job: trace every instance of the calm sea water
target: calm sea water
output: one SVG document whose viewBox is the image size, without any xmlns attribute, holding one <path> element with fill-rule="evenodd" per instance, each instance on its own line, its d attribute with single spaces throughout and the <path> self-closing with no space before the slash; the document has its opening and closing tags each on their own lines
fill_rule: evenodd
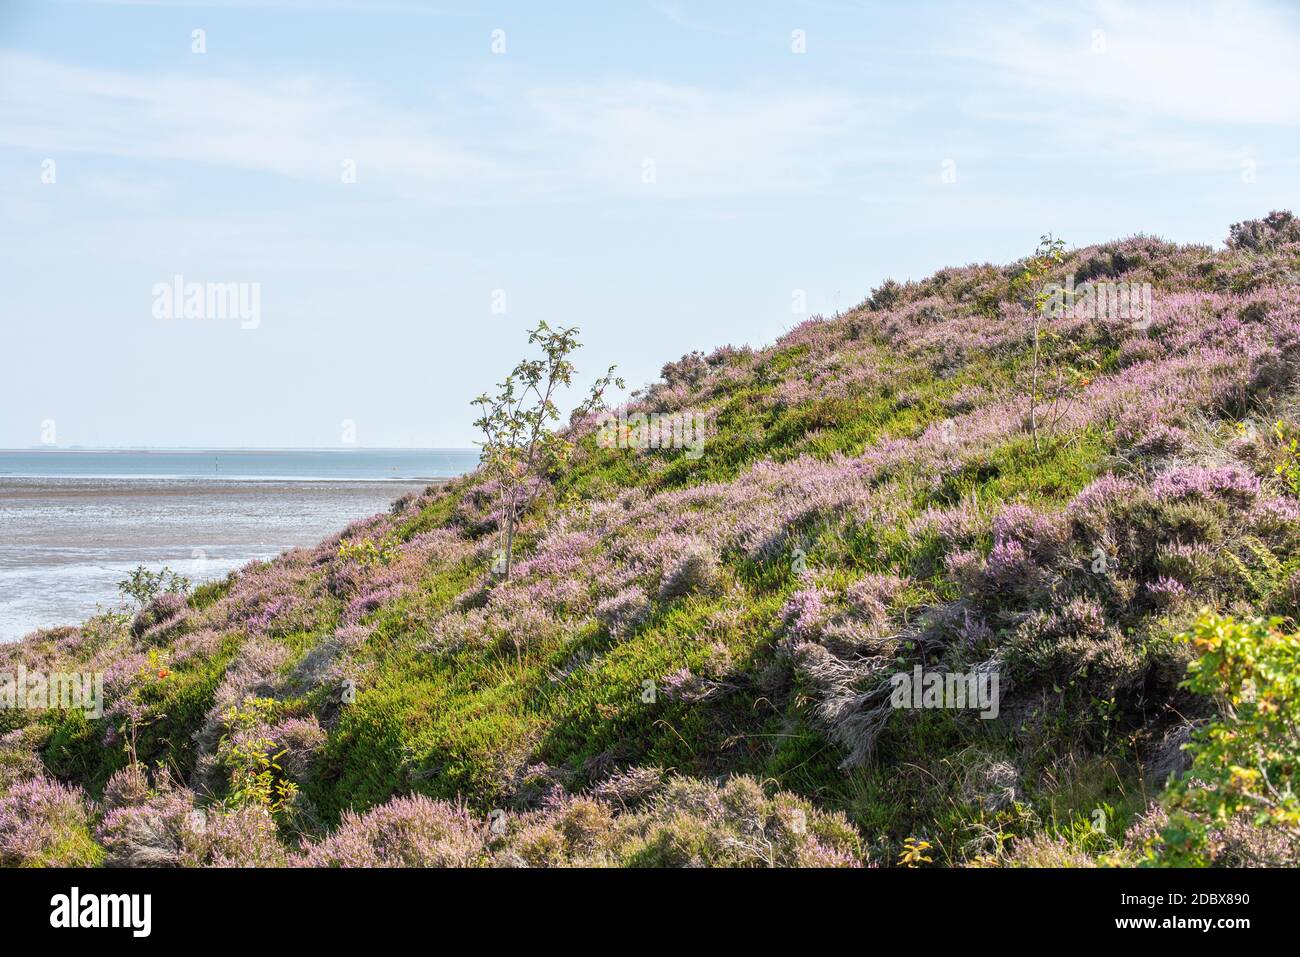
<svg viewBox="0 0 1300 957">
<path fill-rule="evenodd" d="M 476 466 L 479 453 L 474 449 L 410 450 L 87 450 L 40 449 L 36 450 L 0 450 L 0 477 L 183 478 L 234 480 L 419 480 L 450 477 L 466 473 Z"/>
<path fill-rule="evenodd" d="M 478 464 L 476 450 L 386 451 L 35 451 L 0 451 L 0 641 L 11 641 L 40 627 L 74 623 L 121 600 L 115 584 L 140 563 L 156 569 L 165 565 L 197 582 L 217 579 L 254 559 L 268 559 L 290 547 L 314 545 L 356 519 L 387 510 L 394 498 L 439 479 L 465 473 Z"/>
</svg>

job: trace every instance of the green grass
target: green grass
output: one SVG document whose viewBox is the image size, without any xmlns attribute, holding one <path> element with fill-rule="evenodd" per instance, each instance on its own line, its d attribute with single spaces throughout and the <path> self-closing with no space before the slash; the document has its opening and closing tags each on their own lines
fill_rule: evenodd
<svg viewBox="0 0 1300 957">
<path fill-rule="evenodd" d="M 868 806 L 873 787 L 840 771 L 841 755 L 811 723 L 806 704 L 771 700 L 760 686 L 780 633 L 779 609 L 796 585 L 787 555 L 758 561 L 733 555 L 734 591 L 721 597 L 700 596 L 656 607 L 648 620 L 616 642 L 601 626 L 588 624 L 529 641 L 522 652 L 499 646 L 444 652 L 427 650 L 430 623 L 485 572 L 465 565 L 427 579 L 419 592 L 378 613 L 362 659 L 369 667 L 354 705 L 345 708 L 329 739 L 322 772 L 308 793 L 329 820 L 348 807 L 368 807 L 406 789 L 441 797 L 467 796 L 485 809 L 504 799 L 526 760 L 544 761 L 581 785 L 592 768 L 651 763 L 695 775 L 751 773 L 846 810 L 865 826 L 896 817 L 896 797 L 882 791 L 880 806 Z M 559 485 L 556 498 L 575 503 L 639 484 L 653 490 L 728 479 L 759 458 L 858 453 L 883 437 L 915 435 L 946 416 L 941 400 L 967 385 L 981 384 L 1004 373 L 1009 360 L 987 360 L 946 381 L 918 376 L 901 384 L 915 393 L 906 409 L 888 395 L 871 394 L 786 409 L 771 408 L 762 386 L 736 389 L 719 405 L 717 438 L 698 462 L 678 455 L 660 472 L 646 466 L 646 458 L 589 448 Z M 892 480 L 910 502 L 909 516 L 974 493 L 991 511 L 1009 501 L 1058 506 L 1099 474 L 1108 450 L 1102 433 L 1045 436 L 1039 453 L 1027 437 L 1008 442 L 934 491 L 919 492 L 907 474 Z M 934 538 L 913 538 L 904 527 L 825 521 L 799 532 L 811 566 L 844 585 L 869 572 L 891 572 L 914 578 L 900 602 L 899 613 L 956 596 L 939 573 L 941 546 Z M 699 703 L 676 702 L 657 690 L 652 701 L 643 700 L 650 685 L 683 668 L 708 673 L 716 641 L 726 649 L 728 688 Z M 908 730 L 899 753 L 943 755 L 964 744 L 960 730 L 941 722 Z M 454 497 L 440 497 L 401 527 L 403 538 L 440 526 L 453 515 Z M 730 602 L 744 609 L 740 625 L 704 639 L 710 616 Z M 764 367 L 773 378 L 799 361 L 800 349 L 775 354 Z"/>
</svg>

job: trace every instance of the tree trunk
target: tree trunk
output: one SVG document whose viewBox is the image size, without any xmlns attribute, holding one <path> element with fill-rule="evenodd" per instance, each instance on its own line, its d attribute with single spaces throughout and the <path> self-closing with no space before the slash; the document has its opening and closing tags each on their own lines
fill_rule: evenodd
<svg viewBox="0 0 1300 957">
<path fill-rule="evenodd" d="M 512 513 L 508 516 L 506 545 L 505 552 L 505 566 L 504 579 L 509 580 L 511 573 L 512 565 L 513 543 L 515 532 L 515 518 L 512 508 Z"/>
<path fill-rule="evenodd" d="M 1034 325 L 1034 342 L 1030 405 L 1030 419 L 1032 439 L 1035 452 L 1039 452 L 1039 444 L 1037 422 L 1037 387 L 1039 375 L 1040 349 L 1040 336 L 1039 317 L 1036 313 Z"/>
</svg>

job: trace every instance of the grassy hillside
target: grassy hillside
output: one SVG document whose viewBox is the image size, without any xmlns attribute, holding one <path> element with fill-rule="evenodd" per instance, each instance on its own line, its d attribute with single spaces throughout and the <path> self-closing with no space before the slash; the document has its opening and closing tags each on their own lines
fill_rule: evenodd
<svg viewBox="0 0 1300 957">
<path fill-rule="evenodd" d="M 1226 248 L 1176 246 L 1148 236 L 1067 252 L 1048 279 L 1152 284 L 1150 322 L 1072 316 L 1047 323 L 1034 370 L 1033 310 L 1017 280 L 1026 263 L 949 268 L 919 283 L 887 283 L 848 313 L 805 321 L 768 348 L 724 348 L 671 361 L 628 411 L 707 413 L 705 454 L 599 447 L 592 418 L 570 425 L 578 450 L 528 514 L 512 579 L 493 576 L 493 482 L 475 474 L 406 500 L 311 550 L 298 550 L 181 598 L 161 597 L 136 614 L 109 614 L 0 648 L 0 670 L 104 671 L 108 711 L 101 721 L 73 712 L 0 711 L 0 863 L 151 864 L 478 864 L 943 865 L 1087 864 L 1296 862 L 1300 841 L 1286 820 L 1258 826 L 1239 804 L 1208 810 L 1165 784 L 1188 767 L 1191 733 L 1249 717 L 1230 686 L 1182 687 L 1190 663 L 1215 649 L 1187 638 L 1205 608 L 1241 620 L 1280 616 L 1259 641 L 1291 654 L 1300 603 L 1296 372 L 1300 349 L 1300 222 L 1279 214 L 1235 226 Z M 1000 713 L 891 707 L 889 677 L 914 667 L 1000 676 Z"/>
</svg>

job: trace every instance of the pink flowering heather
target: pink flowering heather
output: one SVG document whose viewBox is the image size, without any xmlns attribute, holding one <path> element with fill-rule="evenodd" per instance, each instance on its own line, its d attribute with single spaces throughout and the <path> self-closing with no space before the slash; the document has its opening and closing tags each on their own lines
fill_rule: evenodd
<svg viewBox="0 0 1300 957">
<path fill-rule="evenodd" d="M 1300 533 L 1300 503 L 1291 498 L 1262 496 L 1253 503 L 1247 520 L 1250 527 L 1258 534 L 1269 536 L 1294 535 Z"/>
<path fill-rule="evenodd" d="M 1002 539 L 995 543 L 988 557 L 985 568 L 985 574 L 989 583 L 996 588 L 1018 590 L 1030 587 L 1037 581 L 1038 570 L 1025 546 L 1015 539 Z"/>
<path fill-rule="evenodd" d="M 362 815 L 346 812 L 338 829 L 323 841 L 307 849 L 301 860 L 302 865 L 314 867 L 461 867 L 474 865 L 484 853 L 488 835 L 486 823 L 472 817 L 465 808 L 419 795 L 397 798 Z"/>
<path fill-rule="evenodd" d="M 110 665 L 104 675 L 105 692 L 111 697 L 116 697 L 123 693 L 142 676 L 148 673 L 151 661 L 146 653 L 138 652 L 121 657 Z"/>
<path fill-rule="evenodd" d="M 275 725 L 269 732 L 270 739 L 275 742 L 277 752 L 281 754 L 279 761 L 286 775 L 295 780 L 301 781 L 306 779 L 319 752 L 327 742 L 327 735 L 315 716 L 290 718 Z"/>
<path fill-rule="evenodd" d="M 948 547 L 969 546 L 976 539 L 990 530 L 990 521 L 977 504 L 969 499 L 963 499 L 958 505 L 950 507 L 928 506 L 921 514 L 910 520 L 907 529 L 910 536 L 918 538 L 928 534 L 936 534 Z"/>
<path fill-rule="evenodd" d="M 661 599 L 669 600 L 711 588 L 717 580 L 719 564 L 717 555 L 705 542 L 693 542 L 686 546 L 679 558 L 668 567 L 661 581 L 659 594 Z"/>
<path fill-rule="evenodd" d="M 993 630 L 988 624 L 985 618 L 972 612 L 968 609 L 963 609 L 957 631 L 958 640 L 963 644 L 970 647 L 980 646 L 988 643 L 993 640 L 995 634 Z"/>
<path fill-rule="evenodd" d="M 649 611 L 649 600 L 643 589 L 637 586 L 631 586 L 604 600 L 596 607 L 595 614 L 597 618 L 606 623 L 612 633 L 618 634 L 639 624 Z"/>
<path fill-rule="evenodd" d="M 588 553 L 597 546 L 599 539 L 592 531 L 583 530 L 549 536 L 539 547 L 536 554 L 515 566 L 519 577 L 526 578 L 533 576 L 550 578 L 571 576 L 580 570 Z"/>
<path fill-rule="evenodd" d="M 1260 479 L 1238 464 L 1219 467 L 1191 467 L 1175 469 L 1160 475 L 1152 485 L 1152 495 L 1158 500 L 1170 500 L 1191 497 L 1228 497 L 1247 501 L 1254 498 L 1260 487 Z"/>
<path fill-rule="evenodd" d="M 820 627 L 826 620 L 830 613 L 827 604 L 828 593 L 815 586 L 795 591 L 782 610 L 782 617 L 793 635 L 805 639 L 814 637 Z"/>
<path fill-rule="evenodd" d="M 308 596 L 313 589 L 311 582 L 320 574 L 311 567 L 312 555 L 300 549 L 270 563 L 254 563 L 235 575 L 229 592 L 204 617 L 203 624 L 219 626 L 241 626 L 251 633 L 298 630 L 312 626 L 317 608 Z"/>
<path fill-rule="evenodd" d="M 231 810 L 208 813 L 198 852 L 201 856 L 188 856 L 182 861 L 187 865 L 194 861 L 202 866 L 242 868 L 255 867 L 285 867 L 290 862 L 284 846 L 280 841 L 276 826 L 270 815 L 261 808 L 250 805 Z"/>
<path fill-rule="evenodd" d="M 995 542 L 1016 541 L 1033 553 L 1050 552 L 1060 546 L 1062 541 L 1062 530 L 1053 515 L 1046 514 L 1023 505 L 1012 505 L 1003 509 L 994 519 L 992 527 Z"/>
<path fill-rule="evenodd" d="M 209 753 L 213 752 L 224 727 L 225 714 L 249 697 L 274 697 L 282 688 L 284 679 L 281 672 L 291 657 L 290 649 L 265 639 L 252 639 L 245 643 L 225 673 L 214 694 L 212 706 L 207 713 L 203 723 L 193 736 L 203 750 Z"/>
<path fill-rule="evenodd" d="M 302 610 L 303 602 L 295 596 L 287 596 L 263 601 L 241 620 L 250 632 L 258 633 L 270 630 L 274 624 L 292 629 L 293 625 L 288 623 L 293 621 L 296 613 Z"/>
<path fill-rule="evenodd" d="M 164 627 L 187 612 L 187 599 L 183 594 L 167 593 L 156 597 L 138 613 L 132 625 L 133 632 L 138 635 L 150 632 L 155 634 Z"/>
<path fill-rule="evenodd" d="M 276 826 L 265 810 L 252 805 L 234 809 L 196 806 L 194 794 L 186 789 L 165 789 L 143 801 L 119 807 L 107 812 L 97 830 L 97 836 L 105 851 L 107 865 L 138 867 L 281 867 L 287 864 L 287 855 L 278 837 Z"/>
<path fill-rule="evenodd" d="M 982 556 L 974 549 L 962 549 L 948 552 L 944 557 L 944 564 L 947 577 L 961 585 L 965 591 L 973 591 L 982 587 L 985 562 Z"/>
<path fill-rule="evenodd" d="M 1128 367 L 1139 363 L 1159 360 L 1164 357 L 1165 351 L 1162 345 L 1156 340 L 1140 336 L 1135 336 L 1126 340 L 1120 348 L 1118 362 L 1121 367 Z"/>
<path fill-rule="evenodd" d="M 158 867 L 180 867 L 188 849 L 196 845 L 201 838 L 202 819 L 194 817 L 193 795 L 186 791 L 175 790 L 126 802 L 114 801 L 97 828 L 96 836 L 105 849 L 107 866 Z"/>
<path fill-rule="evenodd" d="M 341 619 L 345 626 L 355 626 L 370 614 L 391 603 L 407 589 L 401 585 L 394 585 L 368 590 L 350 601 L 342 614 Z"/>
<path fill-rule="evenodd" d="M 223 636 L 221 632 L 209 629 L 186 633 L 176 638 L 171 644 L 171 664 L 179 666 L 209 660 L 222 644 Z"/>
<path fill-rule="evenodd" d="M 1175 602 L 1186 594 L 1186 587 L 1176 579 L 1166 577 L 1162 577 L 1147 584 L 1146 588 L 1148 592 L 1158 603 L 1167 604 Z"/>
<path fill-rule="evenodd" d="M 1178 452 L 1187 446 L 1188 440 L 1186 432 L 1176 426 L 1156 423 L 1143 431 L 1134 446 L 1140 452 L 1149 456 L 1166 455 Z"/>
<path fill-rule="evenodd" d="M 0 799 L 0 866 L 57 866 L 66 867 L 89 866 L 98 862 L 99 850 L 90 838 L 91 807 L 82 790 L 42 776 L 16 782 Z"/>
<path fill-rule="evenodd" d="M 700 701 L 708 697 L 711 690 L 709 681 L 695 674 L 688 668 L 682 668 L 660 678 L 658 684 L 660 691 L 670 700 L 691 703 Z"/>
<path fill-rule="evenodd" d="M 103 799 L 105 809 L 111 811 L 123 807 L 142 804 L 150 798 L 152 792 L 146 768 L 137 763 L 133 763 L 113 774 L 105 785 Z"/>
<path fill-rule="evenodd" d="M 867 575 L 856 582 L 846 590 L 845 597 L 850 607 L 860 617 L 874 624 L 883 623 L 887 617 L 889 605 L 906 584 L 903 580 L 894 575 Z"/>
<path fill-rule="evenodd" d="M 359 625 L 350 625 L 338 629 L 334 635 L 334 641 L 343 651 L 349 651 L 359 648 L 370 636 L 372 632 L 371 628 Z"/>
<path fill-rule="evenodd" d="M 1114 475 L 1106 475 L 1094 481 L 1079 492 L 1068 506 L 1067 513 L 1072 517 L 1091 525 L 1099 524 L 1107 514 L 1121 504 L 1133 501 L 1138 492 L 1138 487 L 1135 483 Z"/>
<path fill-rule="evenodd" d="M 945 410 L 950 413 L 963 413 L 968 412 L 985 403 L 988 398 L 988 392 L 984 388 L 973 386 L 965 386 L 954 393 L 951 397 L 944 401 Z"/>
</svg>

